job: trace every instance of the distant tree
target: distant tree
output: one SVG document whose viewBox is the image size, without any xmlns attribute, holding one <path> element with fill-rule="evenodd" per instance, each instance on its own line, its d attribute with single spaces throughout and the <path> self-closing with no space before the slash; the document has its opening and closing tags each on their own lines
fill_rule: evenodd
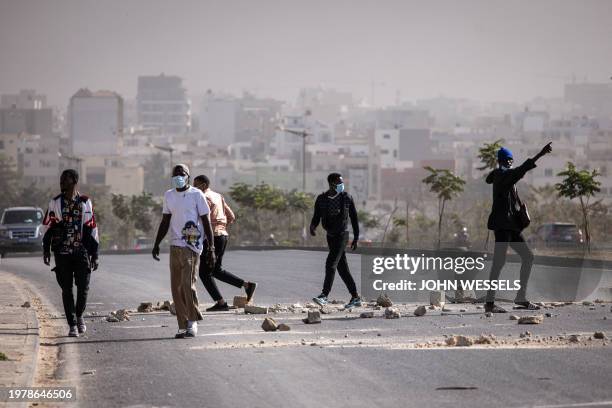
<svg viewBox="0 0 612 408">
<path fill-rule="evenodd" d="M 123 248 L 129 248 L 138 230 L 146 234 L 151 234 L 153 229 L 153 222 L 161 211 L 161 206 L 153 199 L 151 194 L 143 192 L 141 195 L 129 197 L 119 194 L 112 194 L 112 213 L 122 222 L 118 229 L 118 240 Z"/>
<path fill-rule="evenodd" d="M 423 168 L 431 173 L 421 181 L 430 186 L 430 191 L 436 194 L 438 199 L 438 233 L 437 248 L 440 249 L 441 243 L 441 233 L 444 211 L 446 202 L 450 200 L 461 193 L 466 182 L 460 177 L 453 174 L 450 170 L 444 169 L 435 169 L 430 166 L 426 166 Z"/>
<path fill-rule="evenodd" d="M 357 213 L 358 219 L 360 224 L 364 226 L 362 227 L 369 228 L 377 228 L 380 226 L 380 222 L 378 218 L 372 215 L 368 212 L 364 210 L 361 209 L 357 211 Z"/>
<path fill-rule="evenodd" d="M 589 204 L 590 198 L 600 191 L 601 183 L 595 179 L 601 174 L 595 169 L 589 172 L 587 169 L 577 170 L 573 163 L 568 162 L 565 170 L 556 175 L 564 179 L 559 183 L 555 184 L 559 197 L 564 197 L 571 200 L 575 198 L 579 199 L 582 216 L 582 223 L 585 233 L 585 242 L 587 250 L 590 252 L 590 240 L 589 213 L 594 205 L 598 203 Z"/>
<path fill-rule="evenodd" d="M 502 147 L 503 139 L 499 139 L 492 143 L 485 143 L 479 150 L 478 158 L 479 158 L 483 166 L 476 168 L 481 171 L 490 170 L 496 169 L 497 165 L 497 154 L 498 150 Z"/>
</svg>

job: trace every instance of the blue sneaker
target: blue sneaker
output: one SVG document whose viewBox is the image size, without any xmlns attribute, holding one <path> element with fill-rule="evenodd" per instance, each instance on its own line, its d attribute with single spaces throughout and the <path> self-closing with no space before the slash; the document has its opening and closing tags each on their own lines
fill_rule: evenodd
<svg viewBox="0 0 612 408">
<path fill-rule="evenodd" d="M 361 297 L 354 297 L 343 307 L 346 309 L 352 308 L 355 307 L 360 307 L 362 306 L 362 302 L 360 298 Z"/>
<path fill-rule="evenodd" d="M 327 305 L 328 301 L 327 296 L 326 296 L 322 294 L 317 297 L 314 297 L 312 300 L 316 303 L 321 306 L 323 306 Z"/>
</svg>

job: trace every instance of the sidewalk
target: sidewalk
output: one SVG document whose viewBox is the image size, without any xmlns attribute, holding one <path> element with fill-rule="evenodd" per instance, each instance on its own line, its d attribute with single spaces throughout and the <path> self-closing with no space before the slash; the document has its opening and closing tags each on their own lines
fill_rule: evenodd
<svg viewBox="0 0 612 408">
<path fill-rule="evenodd" d="M 6 361 L 0 354 L 0 386 L 20 386 L 27 387 L 32 386 L 36 368 L 39 344 L 39 326 L 34 307 L 21 307 L 26 302 L 32 302 L 23 282 L 13 275 L 0 271 L 0 352 L 6 356 Z"/>
</svg>

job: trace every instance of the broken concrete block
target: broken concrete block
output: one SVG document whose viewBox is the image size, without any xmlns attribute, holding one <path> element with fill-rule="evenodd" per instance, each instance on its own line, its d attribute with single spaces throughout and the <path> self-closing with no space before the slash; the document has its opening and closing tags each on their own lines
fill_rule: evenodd
<svg viewBox="0 0 612 408">
<path fill-rule="evenodd" d="M 330 314 L 337 310 L 327 306 L 323 306 L 320 308 L 320 312 L 323 314 Z"/>
<path fill-rule="evenodd" d="M 414 313 L 415 316 L 422 316 L 426 314 L 427 310 L 425 306 L 421 305 L 416 308 L 413 313 Z"/>
<path fill-rule="evenodd" d="M 360 318 L 372 318 L 374 317 L 374 313 L 373 311 L 369 311 L 367 312 L 363 312 L 360 314 Z"/>
<path fill-rule="evenodd" d="M 261 326 L 264 331 L 268 332 L 272 331 L 276 331 L 278 328 L 278 326 L 274 319 L 270 318 L 265 318 Z"/>
<path fill-rule="evenodd" d="M 247 303 L 247 299 L 246 296 L 234 296 L 233 301 L 233 306 L 237 308 L 244 308 Z"/>
<path fill-rule="evenodd" d="M 509 320 L 519 320 L 520 318 L 519 316 L 515 315 L 510 315 L 509 318 Z"/>
<path fill-rule="evenodd" d="M 283 323 L 282 323 L 278 325 L 278 330 L 281 331 L 289 331 L 292 329 L 287 324 Z"/>
<path fill-rule="evenodd" d="M 149 313 L 153 311 L 153 306 L 152 302 L 141 302 L 137 309 L 138 312 L 143 313 Z"/>
<path fill-rule="evenodd" d="M 443 291 L 431 291 L 430 294 L 430 305 L 432 305 L 438 307 L 443 307 L 445 304 L 445 292 Z"/>
<path fill-rule="evenodd" d="M 314 324 L 321 323 L 321 315 L 319 310 L 310 310 L 309 309 L 307 318 L 303 319 L 303 322 L 307 324 Z"/>
<path fill-rule="evenodd" d="M 106 321 L 109 322 L 115 322 L 128 321 L 130 320 L 129 316 L 129 312 L 125 309 L 118 309 L 120 310 L 110 312 L 110 314 L 106 317 Z"/>
<path fill-rule="evenodd" d="M 268 313 L 268 309 L 267 307 L 257 306 L 248 304 L 244 306 L 244 312 L 248 314 L 266 314 Z"/>
<path fill-rule="evenodd" d="M 568 341 L 572 343 L 576 343 L 580 341 L 580 335 L 573 334 L 568 337 Z"/>
<path fill-rule="evenodd" d="M 30 308 L 31 306 L 30 302 L 28 301 L 24 302 L 21 306 L 21 307 L 26 308 Z"/>
<path fill-rule="evenodd" d="M 518 323 L 519 324 L 541 324 L 544 320 L 544 316 L 542 315 L 535 315 L 533 316 L 524 316 L 519 318 Z"/>
<path fill-rule="evenodd" d="M 456 336 L 454 336 L 450 337 L 445 340 L 447 346 L 462 347 L 468 347 L 473 345 L 474 341 L 470 338 L 466 336 L 460 335 Z"/>
<path fill-rule="evenodd" d="M 380 294 L 382 295 L 379 295 L 376 302 L 378 306 L 385 307 L 391 307 L 393 304 L 389 297 L 385 294 Z"/>
<path fill-rule="evenodd" d="M 385 310 L 384 315 L 386 319 L 396 319 L 401 317 L 401 315 L 398 309 L 393 307 L 387 307 Z"/>
<path fill-rule="evenodd" d="M 596 339 L 605 339 L 606 337 L 605 333 L 603 332 L 595 332 L 593 336 Z"/>
</svg>

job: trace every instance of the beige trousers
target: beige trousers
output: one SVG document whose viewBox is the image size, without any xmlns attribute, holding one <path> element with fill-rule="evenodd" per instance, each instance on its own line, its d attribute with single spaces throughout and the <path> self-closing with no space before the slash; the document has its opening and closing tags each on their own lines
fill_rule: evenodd
<svg viewBox="0 0 612 408">
<path fill-rule="evenodd" d="M 199 309 L 196 287 L 196 281 L 199 264 L 199 255 L 187 247 L 170 246 L 170 262 L 171 288 L 179 329 L 186 329 L 187 325 L 187 320 L 194 321 L 202 320 L 202 315 Z"/>
</svg>

